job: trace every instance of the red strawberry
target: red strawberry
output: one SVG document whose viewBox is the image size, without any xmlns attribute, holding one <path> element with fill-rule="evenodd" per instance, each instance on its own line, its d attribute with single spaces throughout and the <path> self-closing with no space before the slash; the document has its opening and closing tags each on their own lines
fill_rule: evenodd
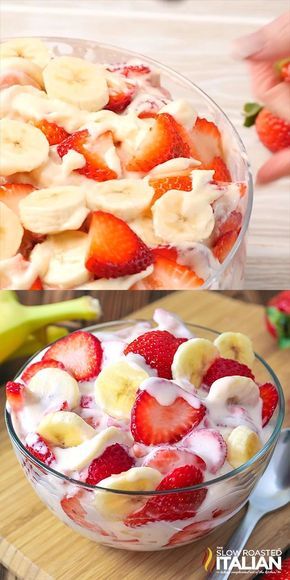
<svg viewBox="0 0 290 580">
<path fill-rule="evenodd" d="M 72 149 L 82 154 L 86 160 L 86 164 L 83 168 L 76 170 L 79 173 L 86 176 L 86 177 L 100 182 L 117 178 L 116 173 L 108 167 L 104 159 L 106 151 L 112 147 L 113 141 L 111 132 L 107 132 L 97 138 L 94 142 L 87 129 L 73 133 L 57 147 L 57 152 L 61 158 L 69 152 Z"/>
<path fill-rule="evenodd" d="M 266 310 L 266 323 L 268 330 L 278 341 L 280 348 L 286 348 L 290 346 L 290 290 L 285 290 L 274 296 L 268 303 Z"/>
<path fill-rule="evenodd" d="M 126 347 L 123 354 L 133 353 L 141 355 L 145 360 L 148 365 L 157 370 L 158 376 L 164 378 L 171 379 L 172 377 L 171 367 L 175 353 L 180 344 L 181 344 L 187 340 L 186 338 L 177 338 L 167 331 L 161 331 L 160 330 L 147 332 L 137 338 Z"/>
<path fill-rule="evenodd" d="M 169 113 L 162 113 L 157 116 L 155 124 L 149 133 L 141 143 L 134 156 L 127 165 L 128 171 L 135 171 L 148 172 L 156 166 L 171 159 L 179 157 L 190 157 L 190 148 L 183 137 L 183 129 Z"/>
<path fill-rule="evenodd" d="M 93 460 L 88 469 L 88 474 L 85 482 L 92 485 L 96 485 L 100 481 L 114 474 L 120 473 L 129 469 L 134 465 L 134 461 L 123 447 L 117 443 L 108 447 L 107 447 L 101 456 Z"/>
<path fill-rule="evenodd" d="M 210 164 L 206 167 L 203 169 L 214 169 L 215 171 L 214 176 L 213 176 L 215 181 L 220 182 L 231 182 L 232 180 L 231 175 L 227 166 L 221 157 L 214 157 Z"/>
<path fill-rule="evenodd" d="M 155 112 L 154 110 L 150 110 L 144 111 L 146 110 L 142 111 L 138 114 L 138 117 L 141 119 L 153 118 L 156 119 L 157 117 L 157 112 Z"/>
<path fill-rule="evenodd" d="M 205 407 L 202 404 L 199 409 L 192 407 L 182 396 L 178 396 L 171 405 L 163 405 L 159 404 L 156 398 L 152 396 L 145 390 L 141 390 L 137 395 L 132 411 L 131 418 L 131 431 L 135 441 L 149 445 L 159 445 L 165 443 L 173 443 L 178 441 L 192 429 L 196 427 L 202 420 L 206 411 Z"/>
<path fill-rule="evenodd" d="M 222 158 L 223 154 L 222 149 L 222 145 L 221 134 L 214 122 L 209 121 L 205 118 L 198 117 L 194 126 L 190 134 L 191 142 L 192 143 L 191 152 L 192 156 L 200 161 L 207 166 L 213 162 L 214 158 Z"/>
<path fill-rule="evenodd" d="M 256 380 L 252 372 L 246 365 L 242 364 L 237 361 L 220 357 L 215 360 L 209 368 L 205 374 L 202 381 L 203 385 L 210 389 L 213 382 L 223 377 L 234 376 L 243 376 Z"/>
<path fill-rule="evenodd" d="M 78 381 L 86 381 L 98 375 L 100 371 L 101 367 L 103 353 L 100 340 L 89 332 L 79 330 L 59 340 L 50 347 L 46 352 L 42 360 L 45 361 L 53 359 L 62 363 L 67 371 L 71 373 Z"/>
<path fill-rule="evenodd" d="M 110 536 L 106 531 L 101 529 L 96 523 L 92 523 L 86 520 L 87 513 L 82 506 L 81 501 L 83 493 L 79 492 L 72 497 L 66 496 L 62 499 L 60 503 L 62 508 L 66 515 L 78 525 L 87 529 L 98 533 L 103 536 Z"/>
<path fill-rule="evenodd" d="M 34 280 L 34 281 L 29 290 L 43 290 L 43 287 L 42 282 L 39 276 Z"/>
<path fill-rule="evenodd" d="M 255 127 L 260 140 L 266 148 L 267 148 L 272 152 L 276 152 L 281 150 L 290 146 L 290 123 L 274 115 L 268 110 L 255 103 L 247 103 L 244 107 L 245 120 L 244 125 L 249 127 L 255 123 Z"/>
<path fill-rule="evenodd" d="M 190 542 L 207 534 L 211 530 L 215 527 L 215 526 L 211 520 L 202 521 L 194 522 L 182 529 L 173 534 L 169 541 L 167 545 L 170 546 L 177 546 L 182 544 L 186 544 Z"/>
<path fill-rule="evenodd" d="M 36 373 L 45 368 L 58 368 L 63 369 L 65 368 L 62 362 L 55 360 L 47 358 L 42 360 L 35 363 L 33 363 L 26 368 L 21 377 L 22 380 L 26 383 L 28 383 Z"/>
<path fill-rule="evenodd" d="M 170 190 L 175 189 L 173 190 L 191 191 L 192 187 L 192 181 L 190 175 L 183 175 L 182 174 L 173 176 L 158 178 L 151 178 L 148 183 L 154 188 L 155 192 L 150 205 L 152 207 L 157 200 L 165 193 Z M 149 210 L 149 215 L 151 215 L 151 210 Z"/>
<path fill-rule="evenodd" d="M 278 393 L 274 385 L 270 383 L 266 383 L 260 386 L 260 396 L 263 402 L 262 409 L 262 426 L 264 427 L 268 423 L 272 416 L 277 406 L 278 402 Z"/>
<path fill-rule="evenodd" d="M 9 381 L 6 385 L 6 394 L 7 400 L 11 406 L 11 407 L 13 411 L 17 411 L 21 409 L 23 407 L 24 403 L 24 390 L 25 388 L 23 384 L 11 381 Z"/>
<path fill-rule="evenodd" d="M 35 122 L 35 126 L 43 132 L 48 141 L 50 146 L 56 145 L 60 143 L 69 137 L 69 133 L 63 128 L 52 122 L 47 121 L 46 119 L 42 119 L 42 120 Z"/>
<path fill-rule="evenodd" d="M 104 108 L 107 110 L 109 110 L 119 114 L 123 112 L 131 102 L 133 98 L 135 90 L 130 87 L 127 92 L 117 92 L 111 89 L 109 93 L 109 100 L 108 104 Z"/>
<path fill-rule="evenodd" d="M 117 64 L 119 65 L 112 65 L 107 68 L 111 72 L 117 72 L 127 77 L 128 78 L 133 78 L 137 76 L 141 76 L 149 74 L 151 70 L 148 66 L 143 64 L 137 65 Z"/>
<path fill-rule="evenodd" d="M 176 248 L 167 246 L 159 246 L 151 250 L 155 259 L 161 257 L 171 261 L 176 262 L 178 258 L 178 253 Z"/>
<path fill-rule="evenodd" d="M 134 274 L 146 269 L 153 261 L 152 253 L 144 243 L 131 229 L 123 220 L 111 214 L 100 211 L 95 211 L 92 215 L 89 233 L 89 243 L 86 261 L 86 268 L 98 278 L 114 278 Z"/>
<path fill-rule="evenodd" d="M 35 458 L 49 466 L 56 459 L 54 454 L 45 441 L 39 434 L 35 433 L 30 433 L 27 437 L 26 444 L 26 448 Z"/>
<path fill-rule="evenodd" d="M 186 439 L 186 446 L 192 451 L 202 456 L 205 461 L 209 471 L 214 474 L 221 468 L 225 461 L 227 453 L 227 445 L 220 432 L 216 430 L 203 428 L 201 429 L 196 429 L 189 433 L 188 437 Z"/>
<path fill-rule="evenodd" d="M 203 471 L 206 469 L 206 464 L 199 456 L 186 449 L 166 446 L 158 448 L 145 457 L 143 465 L 156 469 L 164 475 L 179 467 L 186 465 L 194 465 Z"/>
<path fill-rule="evenodd" d="M 242 215 L 239 211 L 234 211 L 229 214 L 229 215 L 226 220 L 221 223 L 222 224 L 217 224 L 218 236 L 221 236 L 230 232 L 234 232 L 239 233 L 242 225 Z"/>
<path fill-rule="evenodd" d="M 179 264 L 171 259 L 156 255 L 155 252 L 154 268 L 153 273 L 139 282 L 136 283 L 133 287 L 134 290 L 168 290 L 195 289 L 203 285 L 204 280 L 200 278 L 191 270 L 187 267 Z"/>
<path fill-rule="evenodd" d="M 143 525 L 149 522 L 160 521 L 169 521 L 182 520 L 194 517 L 197 510 L 204 500 L 207 493 L 207 488 L 202 488 L 195 491 L 182 491 L 170 494 L 158 495 L 151 497 L 141 509 L 136 512 L 130 514 L 125 521 L 125 525 L 132 527 Z M 193 465 L 185 465 L 174 470 L 164 477 L 156 489 L 156 491 L 173 490 L 189 487 L 203 482 L 203 475 L 201 470 L 197 467 Z"/>
<path fill-rule="evenodd" d="M 226 258 L 232 249 L 238 237 L 238 232 L 234 231 L 229 231 L 219 237 L 215 242 L 212 248 L 212 251 L 217 260 L 222 263 Z"/>
<path fill-rule="evenodd" d="M 0 200 L 4 203 L 13 211 L 18 215 L 19 202 L 35 189 L 35 188 L 28 184 L 16 183 L 7 183 L 0 186 Z"/>
</svg>

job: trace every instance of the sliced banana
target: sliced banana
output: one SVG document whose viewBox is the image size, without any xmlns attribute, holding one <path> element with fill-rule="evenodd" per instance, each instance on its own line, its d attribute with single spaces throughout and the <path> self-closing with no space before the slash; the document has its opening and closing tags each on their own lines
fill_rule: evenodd
<svg viewBox="0 0 290 580">
<path fill-rule="evenodd" d="M 40 370 L 32 377 L 27 386 L 27 390 L 37 397 L 47 408 L 52 401 L 56 407 L 67 401 L 68 409 L 72 409 L 79 405 L 80 399 L 80 394 L 77 381 L 66 371 L 58 368 L 44 368 Z"/>
<path fill-rule="evenodd" d="M 227 459 L 232 467 L 236 468 L 242 465 L 251 459 L 262 447 L 262 443 L 258 435 L 248 427 L 243 425 L 240 425 L 234 429 L 230 434 L 227 440 Z"/>
<path fill-rule="evenodd" d="M 214 342 L 220 353 L 222 357 L 235 360 L 241 363 L 246 365 L 251 368 L 253 365 L 255 358 L 255 356 L 252 343 L 248 336 L 241 333 L 235 332 L 224 332 L 217 337 Z"/>
<path fill-rule="evenodd" d="M 18 217 L 7 205 L 0 201 L 0 259 L 2 260 L 13 257 L 16 253 L 21 243 L 24 232 L 23 228 L 20 221 Z"/>
<path fill-rule="evenodd" d="M 200 387 L 203 377 L 206 372 L 215 359 L 220 355 L 217 349 L 211 341 L 203 338 L 192 338 L 179 346 L 174 356 L 172 367 L 172 374 L 174 379 L 179 380 L 187 380 L 196 388 Z"/>
<path fill-rule="evenodd" d="M 91 111 L 97 111 L 103 108 L 109 102 L 109 92 L 105 74 L 105 69 L 101 66 L 95 64 L 80 58 L 63 56 L 52 59 L 44 70 L 43 73 L 45 88 L 49 97 L 62 100 L 76 106 L 80 109 Z"/>
<path fill-rule="evenodd" d="M 130 434 L 116 427 L 110 427 L 92 437 L 92 438 L 85 441 L 76 447 L 63 449 L 55 449 L 55 454 L 59 469 L 72 472 L 73 471 L 82 469 L 88 465 L 93 460 L 101 456 L 107 447 L 117 443 L 127 447 L 131 447 L 133 443 L 133 439 Z"/>
<path fill-rule="evenodd" d="M 121 179 L 119 180 L 112 180 L 94 184 L 94 187 L 89 189 L 87 193 L 87 201 L 88 207 L 92 210 L 99 210 L 108 211 L 120 218 L 126 221 L 133 220 L 142 214 L 149 206 L 154 194 L 154 189 L 149 185 L 147 181 L 139 179 Z"/>
<path fill-rule="evenodd" d="M 33 192 L 20 202 L 19 207 L 21 220 L 25 228 L 33 232 L 43 234 L 50 234 L 59 233 L 68 230 L 77 230 L 81 226 L 89 212 L 85 205 L 85 192 L 80 186 L 57 186 L 44 189 L 37 190 Z"/>
<path fill-rule="evenodd" d="M 259 389 L 255 382 L 250 378 L 242 376 L 232 376 L 220 378 L 213 382 L 206 400 L 207 404 L 212 406 L 216 405 L 217 411 L 219 406 L 223 406 L 227 404 L 256 405 L 259 400 Z"/>
<path fill-rule="evenodd" d="M 21 82 L 22 86 L 29 83 L 25 82 L 26 76 L 36 83 L 37 88 L 43 88 L 43 81 L 41 68 L 36 64 L 30 60 L 23 58 L 19 57 L 1 58 L 1 77 L 11 73 L 23 75 L 23 82 Z M 0 51 L 1 54 L 1 48 Z"/>
<path fill-rule="evenodd" d="M 92 438 L 97 432 L 80 417 L 80 416 L 73 412 L 69 411 L 58 411 L 56 412 L 45 415 L 37 427 L 37 431 L 45 440 L 54 445 L 66 448 L 78 446 L 85 441 Z"/>
<path fill-rule="evenodd" d="M 43 254 L 43 264 L 48 259 L 46 267 L 42 274 L 42 279 L 45 285 L 65 289 L 84 284 L 90 279 L 90 274 L 85 265 L 85 259 L 87 251 L 88 241 L 88 235 L 82 232 L 76 231 L 68 231 L 62 233 L 50 236 L 42 243 L 35 246 L 31 253 L 30 260 L 32 261 Z"/>
<path fill-rule="evenodd" d="M 0 45 L 0 58 L 2 59 L 12 57 L 17 57 L 28 60 L 40 67 L 41 69 L 45 67 L 50 60 L 50 56 L 49 51 L 47 47 L 40 39 L 34 38 L 14 38 Z"/>
<path fill-rule="evenodd" d="M 213 230 L 215 222 L 213 211 L 209 202 L 201 196 L 188 192 L 174 190 L 170 190 L 155 202 L 152 208 L 154 230 L 157 236 L 162 238 L 169 243 L 190 243 L 205 240 L 209 237 Z"/>
<path fill-rule="evenodd" d="M 97 403 L 101 405 L 105 412 L 118 419 L 129 419 L 134 402 L 136 397 L 136 393 L 141 383 L 150 376 L 147 372 L 136 364 L 130 364 L 125 360 L 120 360 L 104 368 L 98 376 L 95 383 L 95 395 Z"/>
<path fill-rule="evenodd" d="M 31 125 L 23 122 L 9 119 L 2 119 L 0 122 L 0 149 L 1 153 L 0 160 L 0 174 L 4 176 L 8 176 L 18 172 L 28 172 L 40 166 L 48 158 L 49 150 L 49 144 L 42 131 Z"/>
<path fill-rule="evenodd" d="M 111 476 L 99 482 L 98 485 L 107 489 L 127 491 L 143 492 L 155 490 L 163 476 L 155 469 L 148 467 L 136 467 L 120 474 Z M 130 512 L 137 510 L 142 504 L 146 502 L 146 498 L 138 496 L 113 493 L 99 490 L 95 492 L 94 507 L 105 517 L 116 520 L 120 520 L 127 516 Z"/>
</svg>

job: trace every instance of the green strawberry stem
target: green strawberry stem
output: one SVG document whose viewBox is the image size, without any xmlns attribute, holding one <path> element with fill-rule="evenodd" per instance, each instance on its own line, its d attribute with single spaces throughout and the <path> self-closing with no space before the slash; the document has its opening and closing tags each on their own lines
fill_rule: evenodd
<svg viewBox="0 0 290 580">
<path fill-rule="evenodd" d="M 29 321 L 30 333 L 48 324 L 59 321 L 75 319 L 94 320 L 100 316 L 100 308 L 98 300 L 94 299 L 89 296 L 82 296 L 82 297 L 75 299 L 57 303 L 45 304 L 37 306 L 26 307 L 26 312 L 25 317 Z"/>
<path fill-rule="evenodd" d="M 272 306 L 266 308 L 266 313 L 267 317 L 270 322 L 275 328 L 277 333 L 279 347 L 283 349 L 290 347 L 290 315 L 284 312 L 282 312 L 276 308 Z"/>
<path fill-rule="evenodd" d="M 249 102 L 244 105 L 243 113 L 244 115 L 244 125 L 245 127 L 249 127 L 253 125 L 259 113 L 263 108 L 260 104 L 253 102 Z"/>
<path fill-rule="evenodd" d="M 8 357 L 8 361 L 9 360 L 20 358 L 26 358 L 31 356 L 39 350 L 43 349 L 48 344 L 57 340 L 67 335 L 69 333 L 65 328 L 56 326 L 47 326 L 45 330 L 45 334 L 46 336 L 45 340 L 40 339 L 37 332 L 28 336 L 25 343 L 24 343 L 15 351 Z"/>
</svg>

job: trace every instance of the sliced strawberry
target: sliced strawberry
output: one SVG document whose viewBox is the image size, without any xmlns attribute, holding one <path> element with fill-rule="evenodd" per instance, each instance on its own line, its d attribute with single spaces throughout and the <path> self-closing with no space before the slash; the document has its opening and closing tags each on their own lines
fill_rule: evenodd
<svg viewBox="0 0 290 580">
<path fill-rule="evenodd" d="M 177 468 L 186 465 L 194 465 L 203 471 L 206 469 L 206 463 L 197 455 L 186 449 L 166 446 L 168 447 L 160 447 L 147 455 L 142 465 L 157 469 L 161 474 L 165 475 Z"/>
<path fill-rule="evenodd" d="M 186 544 L 209 533 L 215 526 L 211 520 L 206 520 L 202 521 L 194 522 L 180 530 L 174 533 L 170 539 L 167 545 L 170 546 L 176 546 Z"/>
<path fill-rule="evenodd" d="M 141 509 L 136 512 L 130 514 L 125 521 L 125 525 L 135 527 L 156 521 L 171 521 L 182 520 L 194 517 L 197 510 L 204 500 L 207 493 L 207 488 L 202 488 L 194 491 L 183 491 L 151 497 Z M 203 482 L 203 475 L 201 470 L 194 465 L 185 465 L 174 470 L 164 477 L 156 489 L 156 491 L 173 490 L 190 487 Z"/>
<path fill-rule="evenodd" d="M 215 474 L 225 462 L 227 451 L 227 445 L 220 432 L 216 430 L 203 428 L 194 430 L 190 433 L 186 439 L 186 444 L 190 450 L 202 457 L 206 463 L 207 468 L 210 472 Z"/>
<path fill-rule="evenodd" d="M 127 77 L 128 78 L 133 78 L 137 76 L 139 76 L 148 75 L 151 71 L 151 70 L 148 66 L 143 64 L 133 65 L 129 65 L 120 63 L 120 64 L 115 65 L 111 65 L 107 67 L 110 72 L 117 72 Z"/>
<path fill-rule="evenodd" d="M 272 416 L 277 406 L 278 402 L 278 393 L 274 385 L 270 383 L 266 383 L 260 386 L 260 396 L 263 402 L 262 409 L 262 426 L 264 427 L 268 423 Z"/>
<path fill-rule="evenodd" d="M 204 280 L 200 278 L 191 270 L 187 267 L 179 264 L 170 259 L 168 259 L 162 256 L 156 256 L 154 262 L 154 270 L 150 275 L 134 285 L 132 289 L 139 290 L 168 290 L 195 289 L 201 286 L 204 282 Z"/>
<path fill-rule="evenodd" d="M 219 223 L 217 228 L 218 232 L 218 236 L 221 236 L 230 232 L 235 232 L 239 234 L 242 224 L 242 215 L 239 211 L 234 211 L 229 214 L 229 215 L 226 220 L 220 224 Z"/>
<path fill-rule="evenodd" d="M 92 485 L 96 485 L 100 481 L 114 474 L 120 473 L 129 469 L 135 464 L 133 459 L 122 446 L 117 443 L 106 448 L 102 455 L 92 461 L 88 469 L 88 474 L 85 482 Z"/>
<path fill-rule="evenodd" d="M 142 119 L 152 118 L 156 119 L 158 111 L 150 110 L 143 110 L 145 111 L 141 111 L 138 115 L 139 118 Z"/>
<path fill-rule="evenodd" d="M 228 231 L 228 232 L 218 237 L 213 246 L 212 251 L 217 260 L 222 263 L 226 258 L 232 249 L 237 240 L 238 236 L 239 235 L 237 231 Z"/>
<path fill-rule="evenodd" d="M 48 349 L 43 357 L 43 361 L 53 359 L 62 363 L 67 371 L 68 371 L 79 381 L 84 381 L 92 379 L 99 374 L 101 367 L 103 352 L 99 339 L 89 332 L 79 330 L 59 340 Z"/>
<path fill-rule="evenodd" d="M 145 360 L 148 365 L 157 370 L 158 376 L 162 378 L 171 379 L 172 375 L 171 367 L 175 353 L 180 344 L 181 344 L 187 340 L 186 338 L 177 338 L 167 331 L 150 331 L 141 335 L 133 341 L 125 348 L 124 353 L 126 355 L 130 353 L 140 354 Z"/>
<path fill-rule="evenodd" d="M 63 369 L 65 368 L 62 362 L 48 358 L 42 360 L 35 363 L 33 363 L 26 368 L 21 377 L 21 378 L 25 383 L 29 383 L 29 382 L 36 373 L 45 368 L 58 368 Z"/>
<path fill-rule="evenodd" d="M 114 145 L 111 132 L 107 132 L 100 136 L 94 141 L 87 129 L 73 133 L 57 147 L 57 152 L 61 158 L 69 152 L 72 149 L 78 152 L 84 156 L 86 160 L 86 164 L 83 168 L 75 170 L 79 173 L 86 176 L 86 177 L 100 182 L 117 178 L 116 172 L 109 168 L 105 160 L 105 153 Z"/>
<path fill-rule="evenodd" d="M 203 169 L 212 169 L 215 171 L 214 176 L 213 175 L 215 181 L 220 182 L 231 182 L 232 180 L 230 172 L 226 164 L 221 157 L 218 156 L 213 158 L 211 162 L 206 166 L 203 167 Z"/>
<path fill-rule="evenodd" d="M 17 214 L 19 213 L 19 202 L 35 189 L 35 188 L 28 184 L 16 183 L 7 183 L 0 186 L 0 200 L 8 206 L 11 210 Z"/>
<path fill-rule="evenodd" d="M 14 411 L 18 411 L 23 408 L 24 402 L 24 390 L 25 388 L 23 384 L 17 382 L 9 381 L 6 385 L 6 394 L 7 400 L 11 406 L 12 410 Z"/>
<path fill-rule="evenodd" d="M 42 282 L 39 276 L 34 280 L 34 281 L 29 290 L 43 290 L 43 287 Z"/>
<path fill-rule="evenodd" d="M 35 458 L 49 466 L 54 462 L 56 458 L 54 454 L 44 439 L 37 433 L 31 433 L 27 436 L 26 443 L 26 448 Z"/>
<path fill-rule="evenodd" d="M 190 148 L 183 138 L 183 134 L 182 127 L 175 121 L 174 117 L 167 113 L 162 113 L 157 116 L 155 124 L 138 148 L 134 156 L 127 165 L 128 171 L 135 171 L 148 172 L 156 166 L 171 159 L 181 157 L 190 157 Z"/>
<path fill-rule="evenodd" d="M 35 122 L 35 126 L 43 132 L 48 141 L 50 146 L 56 145 L 60 143 L 69 137 L 69 133 L 62 127 L 58 126 L 56 123 L 50 122 L 43 118 L 42 120 Z"/>
<path fill-rule="evenodd" d="M 111 214 L 100 211 L 95 211 L 92 215 L 89 233 L 89 240 L 88 251 L 86 261 L 86 268 L 98 278 L 115 278 L 134 274 L 146 269 L 153 261 L 152 253 L 144 243 L 123 220 Z"/>
<path fill-rule="evenodd" d="M 130 87 L 127 92 L 118 92 L 112 89 L 109 92 L 109 100 L 108 104 L 104 108 L 107 110 L 109 110 L 119 114 L 123 112 L 131 102 L 134 96 L 135 90 Z"/>
<path fill-rule="evenodd" d="M 176 248 L 167 246 L 159 246 L 157 247 L 152 249 L 152 252 L 155 259 L 159 257 L 165 258 L 166 260 L 170 260 L 174 262 L 176 262 L 178 258 L 178 253 Z"/>
<path fill-rule="evenodd" d="M 75 496 L 66 496 L 61 500 L 60 504 L 65 514 L 73 521 L 78 525 L 87 529 L 98 533 L 103 536 L 110 536 L 107 532 L 98 526 L 98 524 L 89 522 L 86 518 L 87 513 L 83 507 L 82 508 L 81 500 L 83 496 L 82 492 L 78 492 Z"/>
<path fill-rule="evenodd" d="M 249 368 L 244 364 L 240 363 L 237 361 L 220 357 L 219 356 L 212 364 L 207 371 L 202 380 L 203 386 L 209 389 L 214 381 L 218 380 L 219 378 L 231 376 L 244 376 L 255 380 L 255 378 L 250 368 Z"/>
<path fill-rule="evenodd" d="M 179 440 L 202 421 L 206 411 L 205 407 L 202 405 L 197 409 L 193 407 L 181 396 L 177 396 L 174 402 L 169 405 L 161 405 L 156 398 L 152 396 L 145 390 L 141 390 L 138 394 L 132 409 L 131 420 L 131 431 L 135 441 L 149 445 L 158 445 L 164 443 L 173 443 Z"/>
<path fill-rule="evenodd" d="M 195 125 L 190 134 L 192 144 L 191 151 L 192 157 L 196 158 L 206 165 L 206 166 L 212 162 L 214 158 L 222 158 L 223 154 L 222 149 L 222 143 L 221 134 L 214 122 L 209 121 L 205 118 L 197 117 Z"/>
<path fill-rule="evenodd" d="M 192 187 L 192 180 L 190 175 L 171 175 L 173 176 L 158 178 L 151 178 L 148 183 L 154 188 L 155 192 L 151 202 L 151 208 L 154 204 L 154 203 L 168 191 L 170 190 L 174 190 L 191 191 Z"/>
</svg>

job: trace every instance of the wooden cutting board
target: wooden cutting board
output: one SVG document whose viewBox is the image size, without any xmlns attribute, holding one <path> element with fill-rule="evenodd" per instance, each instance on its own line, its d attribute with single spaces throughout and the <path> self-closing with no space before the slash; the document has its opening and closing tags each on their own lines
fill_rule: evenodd
<svg viewBox="0 0 290 580">
<path fill-rule="evenodd" d="M 214 551 L 216 547 L 225 545 L 243 514 L 244 510 L 206 538 L 185 547 L 161 552 L 130 552 L 105 548 L 79 536 L 68 528 L 46 509 L 34 492 L 25 478 L 9 443 L 2 416 L 0 428 L 1 452 L 2 466 L 0 472 L 0 531 L 2 538 L 0 546 L 0 562 L 6 570 L 6 579 L 43 580 L 53 579 L 70 580 L 148 580 L 159 578 L 166 580 L 200 580 L 207 577 L 202 565 L 202 560 L 205 549 L 209 546 Z M 279 351 L 271 337 L 265 331 L 262 307 L 243 303 L 213 292 L 181 292 L 171 294 L 137 312 L 135 316 L 149 318 L 157 304 L 178 314 L 185 320 L 208 326 L 220 331 L 237 330 L 247 333 L 253 339 L 256 349 L 271 365 L 283 384 L 288 405 L 288 413 L 285 426 L 290 425 L 289 408 L 290 387 L 289 382 L 289 351 Z M 285 508 L 264 518 L 258 525 L 248 543 L 249 549 L 285 549 L 289 535 L 290 509 Z M 2 388 L 0 408 L 4 408 L 4 393 Z M 253 575 L 242 574 L 241 579 L 245 580 Z"/>
</svg>

